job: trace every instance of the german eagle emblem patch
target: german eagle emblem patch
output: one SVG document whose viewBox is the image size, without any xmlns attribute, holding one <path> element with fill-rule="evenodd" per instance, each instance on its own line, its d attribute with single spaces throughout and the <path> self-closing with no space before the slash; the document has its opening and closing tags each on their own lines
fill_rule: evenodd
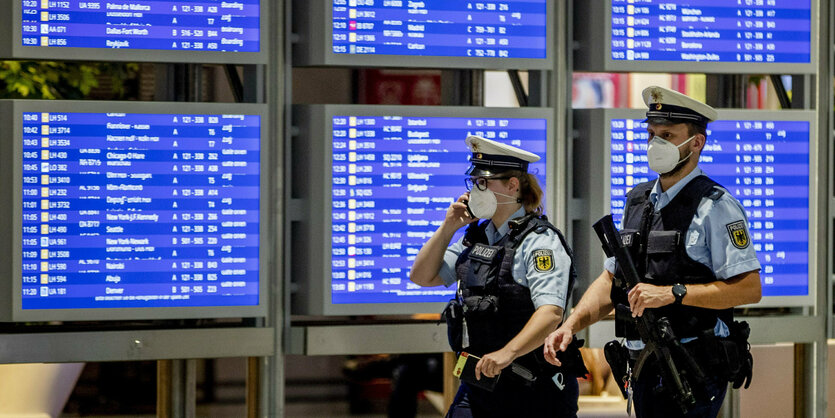
<svg viewBox="0 0 835 418">
<path fill-rule="evenodd" d="M 741 249 L 747 248 L 749 246 L 750 242 L 749 236 L 743 220 L 741 220 L 736 222 L 730 223 L 726 225 L 731 241 L 736 248 Z"/>
<path fill-rule="evenodd" d="M 540 272 L 546 272 L 554 270 L 553 251 L 546 249 L 541 249 L 533 252 L 533 256 L 535 260 L 535 269 Z"/>
</svg>

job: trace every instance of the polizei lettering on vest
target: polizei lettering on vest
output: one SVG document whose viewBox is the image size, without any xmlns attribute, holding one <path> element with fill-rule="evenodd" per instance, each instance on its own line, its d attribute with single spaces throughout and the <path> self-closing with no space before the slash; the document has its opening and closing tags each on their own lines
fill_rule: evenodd
<svg viewBox="0 0 835 418">
<path fill-rule="evenodd" d="M 491 258 L 495 256 L 497 249 L 482 246 L 478 245 L 480 246 L 476 246 L 472 249 L 472 253 L 476 256 L 487 258 Z"/>
</svg>

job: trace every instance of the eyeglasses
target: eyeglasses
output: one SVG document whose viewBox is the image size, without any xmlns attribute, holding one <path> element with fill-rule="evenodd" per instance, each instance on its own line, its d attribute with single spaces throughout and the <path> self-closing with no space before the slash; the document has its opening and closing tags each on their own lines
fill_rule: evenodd
<svg viewBox="0 0 835 418">
<path fill-rule="evenodd" d="M 506 176 L 500 177 L 469 177 L 464 179 L 466 190 L 471 191 L 474 185 L 481 191 L 486 191 L 488 187 L 488 180 L 498 180 L 509 179 L 512 177 Z"/>
</svg>

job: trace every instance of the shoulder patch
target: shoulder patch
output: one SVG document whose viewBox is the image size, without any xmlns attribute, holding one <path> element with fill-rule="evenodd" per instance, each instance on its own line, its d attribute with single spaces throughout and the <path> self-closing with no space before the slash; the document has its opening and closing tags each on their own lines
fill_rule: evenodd
<svg viewBox="0 0 835 418">
<path fill-rule="evenodd" d="M 535 269 L 540 272 L 546 272 L 554 270 L 554 259 L 552 250 L 548 249 L 539 249 L 541 250 L 536 250 L 532 253 L 535 261 Z"/>
<path fill-rule="evenodd" d="M 743 249 L 749 247 L 750 241 L 744 220 L 740 220 L 726 225 L 726 228 L 729 234 L 731 241 L 735 247 L 739 249 Z"/>
</svg>

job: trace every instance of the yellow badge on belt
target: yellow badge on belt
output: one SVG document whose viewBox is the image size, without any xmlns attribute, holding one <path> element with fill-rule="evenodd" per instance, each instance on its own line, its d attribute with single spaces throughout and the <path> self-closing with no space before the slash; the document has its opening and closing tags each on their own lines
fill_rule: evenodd
<svg viewBox="0 0 835 418">
<path fill-rule="evenodd" d="M 535 269 L 540 272 L 545 272 L 554 270 L 553 251 L 546 249 L 541 249 L 533 251 L 533 255 L 535 262 Z"/>
<path fill-rule="evenodd" d="M 730 237 L 730 238 L 735 248 L 742 249 L 747 248 L 750 243 L 749 236 L 743 220 L 742 220 L 725 225 Z"/>
</svg>

